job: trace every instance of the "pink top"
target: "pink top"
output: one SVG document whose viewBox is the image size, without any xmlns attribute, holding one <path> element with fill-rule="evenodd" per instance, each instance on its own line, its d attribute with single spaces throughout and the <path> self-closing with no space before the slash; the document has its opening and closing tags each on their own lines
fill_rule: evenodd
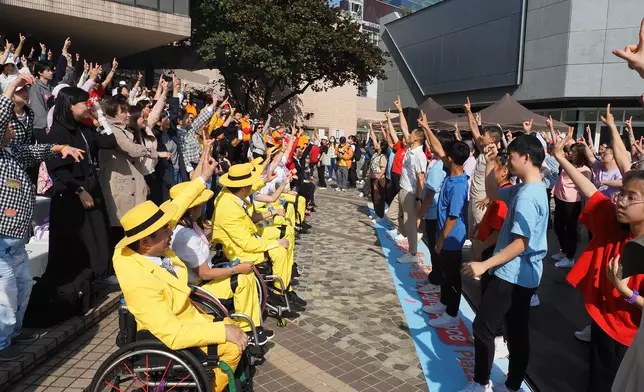
<svg viewBox="0 0 644 392">
<path fill-rule="evenodd" d="M 558 178 L 553 190 L 553 195 L 560 200 L 566 202 L 576 202 L 581 201 L 581 195 L 578 189 L 574 183 L 568 175 L 565 170 L 562 170 Z M 590 180 L 592 176 L 592 172 L 587 166 L 581 166 L 583 167 L 577 168 L 582 174 Z"/>
</svg>

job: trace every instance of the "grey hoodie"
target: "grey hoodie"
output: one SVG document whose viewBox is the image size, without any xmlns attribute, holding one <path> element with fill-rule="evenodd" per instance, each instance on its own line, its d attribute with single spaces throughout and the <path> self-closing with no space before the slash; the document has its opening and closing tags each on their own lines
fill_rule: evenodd
<svg viewBox="0 0 644 392">
<path fill-rule="evenodd" d="M 30 100 L 29 106 L 32 110 L 34 114 L 34 129 L 45 129 L 47 126 L 47 115 L 48 111 L 47 104 L 48 99 L 52 96 L 52 88 L 50 85 L 43 83 L 38 77 L 36 80 L 36 84 L 30 88 L 29 96 Z"/>
</svg>

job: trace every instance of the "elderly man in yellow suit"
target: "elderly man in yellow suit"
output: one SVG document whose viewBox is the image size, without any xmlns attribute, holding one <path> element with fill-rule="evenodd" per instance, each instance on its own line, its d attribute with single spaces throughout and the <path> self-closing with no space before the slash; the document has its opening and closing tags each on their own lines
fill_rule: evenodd
<svg viewBox="0 0 644 392">
<path fill-rule="evenodd" d="M 233 165 L 226 174 L 220 178 L 220 184 L 225 187 L 219 194 L 215 201 L 215 211 L 213 221 L 213 243 L 222 245 L 226 258 L 230 260 L 237 259 L 251 261 L 258 264 L 271 259 L 274 273 L 282 278 L 286 287 L 281 287 L 280 282 L 275 282 L 275 288 L 281 291 L 285 291 L 293 310 L 301 310 L 307 303 L 294 292 L 290 284 L 291 280 L 293 261 L 288 256 L 288 252 L 292 250 L 290 242 L 286 239 L 267 238 L 260 236 L 258 228 L 254 222 L 275 216 L 278 210 L 261 213 L 254 212 L 248 197 L 264 185 L 261 179 L 261 172 L 249 163 Z M 273 297 L 268 299 L 275 303 L 280 299 Z"/>
<path fill-rule="evenodd" d="M 192 180 L 185 190 L 171 202 L 165 204 L 160 208 L 150 201 L 145 202 L 133 208 L 122 217 L 121 222 L 125 232 L 125 237 L 116 247 L 113 259 L 114 268 L 128 308 L 136 320 L 138 330 L 147 330 L 171 349 L 176 350 L 200 346 L 205 352 L 208 345 L 217 344 L 219 359 L 235 370 L 248 343 L 247 335 L 230 319 L 219 322 L 213 322 L 213 318 L 197 309 L 189 299 L 191 291 L 188 285 L 188 272 L 186 267 L 169 247 L 174 227 L 193 201 L 198 198 L 205 188 L 205 184 L 212 176 L 216 169 L 215 161 L 203 154 L 199 177 Z M 228 385 L 228 376 L 217 367 L 212 382 L 213 391 L 222 392 Z"/>
</svg>

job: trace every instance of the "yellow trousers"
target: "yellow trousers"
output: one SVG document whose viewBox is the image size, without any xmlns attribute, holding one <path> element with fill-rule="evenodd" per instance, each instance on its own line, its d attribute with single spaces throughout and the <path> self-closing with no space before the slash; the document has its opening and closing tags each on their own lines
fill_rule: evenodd
<svg viewBox="0 0 644 392">
<path fill-rule="evenodd" d="M 288 203 L 287 208 L 287 217 L 293 216 L 293 221 L 297 224 L 301 224 L 305 217 L 306 207 L 306 201 L 304 197 L 298 197 L 289 193 L 284 193 L 281 197 Z M 297 214 L 295 214 L 294 205 L 296 202 L 297 199 Z"/>
<path fill-rule="evenodd" d="M 237 345 L 233 343 L 226 342 L 218 345 L 217 350 L 220 361 L 224 362 L 231 367 L 232 370 L 235 371 L 241 359 L 241 354 Z M 216 392 L 221 392 L 228 386 L 229 382 L 227 374 L 218 368 L 214 368 L 215 377 L 211 381 L 213 390 Z M 226 318 L 223 322 L 226 324 L 234 325 L 235 323 L 230 319 Z M 207 353 L 207 348 L 202 348 L 203 351 Z"/>
<path fill-rule="evenodd" d="M 235 292 L 233 293 L 231 286 L 230 278 L 207 282 L 201 287 L 219 299 L 228 299 L 233 298 L 235 313 L 240 313 L 250 317 L 256 327 L 259 327 L 261 322 L 259 299 L 255 277 L 253 273 L 241 274 L 237 275 L 237 280 L 238 284 Z M 249 332 L 252 330 L 248 321 L 244 319 L 234 321 L 245 332 Z"/>
</svg>

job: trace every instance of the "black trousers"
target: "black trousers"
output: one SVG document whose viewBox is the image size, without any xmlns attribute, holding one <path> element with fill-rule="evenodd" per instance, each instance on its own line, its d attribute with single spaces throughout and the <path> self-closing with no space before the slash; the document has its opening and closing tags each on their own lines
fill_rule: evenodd
<svg viewBox="0 0 644 392">
<path fill-rule="evenodd" d="M 475 372 L 474 381 L 482 385 L 488 385 L 495 352 L 494 347 L 495 332 L 501 322 L 505 319 L 507 331 L 507 340 L 510 356 L 508 377 L 505 385 L 511 390 L 518 390 L 525 377 L 530 352 L 529 333 L 530 300 L 536 289 L 519 286 L 490 275 L 481 302 L 479 309 L 473 324 L 473 330 L 475 338 Z"/>
<path fill-rule="evenodd" d="M 437 232 L 437 220 L 434 219 L 430 220 L 425 219 L 425 231 L 423 239 L 429 250 L 430 255 L 430 259 L 432 263 L 432 269 L 428 276 L 429 282 L 435 285 L 441 285 L 443 281 L 442 272 L 435 252 L 435 248 Z"/>
<path fill-rule="evenodd" d="M 357 164 L 354 160 L 350 168 L 349 167 L 348 179 L 348 183 L 350 188 L 354 188 L 356 187 L 357 175 Z"/>
<path fill-rule="evenodd" d="M 593 321 L 591 325 L 591 350 L 590 377 L 589 392 L 610 392 L 613 383 L 619 367 L 628 347 L 621 344 L 613 339 L 608 335 Z"/>
<path fill-rule="evenodd" d="M 371 195 L 372 202 L 374 206 L 375 213 L 379 218 L 383 218 L 385 214 L 385 200 L 386 190 L 385 192 L 386 181 L 384 177 L 380 178 L 382 179 L 369 178 L 369 183 Z"/>
<path fill-rule="evenodd" d="M 317 167 L 318 179 L 318 186 L 321 187 L 326 188 L 325 171 L 326 167 L 321 164 Z"/>
<path fill-rule="evenodd" d="M 453 317 L 457 316 L 460 304 L 462 289 L 461 269 L 462 255 L 462 250 L 443 250 L 438 254 L 436 259 L 442 272 L 443 281 L 441 285 L 441 303 L 447 306 L 446 313 Z"/>
<path fill-rule="evenodd" d="M 387 190 L 387 204 L 390 205 L 393 200 L 398 193 L 400 189 L 400 179 L 401 175 L 392 172 L 391 175 L 391 180 L 388 184 L 389 186 Z"/>
<path fill-rule="evenodd" d="M 483 297 L 488 286 L 492 279 L 492 275 L 487 273 L 482 276 L 480 281 L 481 287 L 481 297 Z M 481 253 L 483 262 L 493 256 L 493 254 L 495 247 L 491 246 L 486 249 Z M 494 333 L 495 337 L 502 337 L 504 334 L 504 321 L 502 320 L 498 325 Z"/>
<path fill-rule="evenodd" d="M 578 235 L 577 226 L 578 221 L 581 211 L 581 202 L 565 202 L 555 197 L 555 206 L 554 229 L 558 239 L 561 249 L 565 253 L 567 258 L 573 259 L 577 249 L 577 239 Z"/>
</svg>

